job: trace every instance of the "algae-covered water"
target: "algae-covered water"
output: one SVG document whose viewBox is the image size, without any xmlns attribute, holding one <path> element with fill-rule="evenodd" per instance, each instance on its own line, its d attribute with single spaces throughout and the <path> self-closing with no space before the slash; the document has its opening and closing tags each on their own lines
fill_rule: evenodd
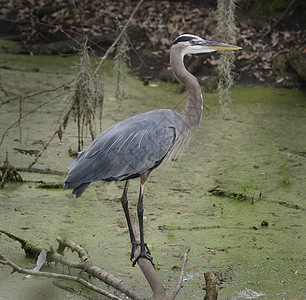
<svg viewBox="0 0 306 300">
<path fill-rule="evenodd" d="M 217 98 L 217 94 L 204 94 L 205 103 L 209 110 L 204 112 L 202 121 L 188 149 L 174 161 L 163 165 L 152 173 L 145 187 L 145 237 L 167 291 L 170 295 L 178 280 L 184 249 L 188 243 L 191 248 L 184 280 L 184 286 L 177 299 L 203 299 L 203 272 L 213 271 L 224 287 L 219 294 L 219 299 L 304 299 L 306 294 L 305 282 L 306 278 L 305 254 L 306 136 L 306 92 L 259 87 L 235 87 L 232 92 L 233 103 L 229 112 L 224 120 Z M 118 198 L 122 194 L 123 183 L 92 184 L 79 200 L 72 197 L 69 191 L 42 189 L 35 183 L 28 182 L 21 184 L 10 184 L 0 191 L 0 227 L 47 249 L 52 245 L 56 247 L 56 235 L 67 236 L 84 247 L 89 253 L 94 264 L 104 268 L 149 297 L 150 289 L 138 267 L 133 268 L 129 260 L 130 246 L 123 212 Z M 55 130 L 57 122 L 69 107 L 71 92 L 69 88 L 52 91 L 56 86 L 73 79 L 75 58 L 24 56 L 2 56 L 1 83 L 6 92 L 1 91 L 1 101 L 14 99 L 0 108 L 0 137 L 19 118 L 19 106 L 23 106 L 23 115 L 37 109 L 21 120 L 21 128 L 16 126 L 7 131 L 0 148 L 0 160 L 2 165 L 8 151 L 9 162 L 16 167 L 27 167 L 34 158 L 12 149 L 40 150 L 41 140 L 47 141 Z M 185 106 L 186 95 L 175 95 L 177 85 L 162 83 L 145 86 L 137 80 L 128 78 L 126 86 L 129 98 L 118 102 L 114 97 L 114 81 L 110 74 L 112 64 L 108 62 L 106 66 L 104 111 L 102 125 L 104 129 L 128 116 L 157 108 L 170 108 L 180 111 Z M 44 278 L 27 278 L 23 274 L 11 273 L 11 268 L 0 265 L 0 299 L 105 299 L 76 284 Z M 61 142 L 55 138 L 34 167 L 65 172 L 72 160 L 67 153 L 70 148 L 77 150 L 77 128 L 71 117 Z M 26 258 L 19 244 L 2 235 L 0 241 L 0 252 L 16 263 L 26 268 L 35 268 L 35 261 Z M 23 180 L 62 183 L 66 176 L 21 172 Z M 131 206 L 135 208 L 139 185 L 138 180 L 132 180 L 129 196 Z M 52 264 L 42 267 L 43 271 L 61 272 L 79 274 L 66 268 Z M 41 91 L 51 90 L 47 93 L 21 100 L 8 92 L 25 95 Z M 78 260 L 74 253 L 67 252 L 68 257 Z M 93 279 L 94 284 L 107 288 Z M 91 142 L 88 136 L 84 144 Z"/>
</svg>

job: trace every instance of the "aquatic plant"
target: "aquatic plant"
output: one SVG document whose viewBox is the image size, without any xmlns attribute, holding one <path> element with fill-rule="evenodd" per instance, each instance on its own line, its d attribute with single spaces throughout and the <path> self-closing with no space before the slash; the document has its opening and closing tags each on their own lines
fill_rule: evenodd
<svg viewBox="0 0 306 300">
<path fill-rule="evenodd" d="M 285 162 L 280 168 L 280 172 L 279 172 L 282 177 L 282 182 L 286 185 L 288 185 L 290 182 L 291 172 L 289 167 Z"/>
<path fill-rule="evenodd" d="M 171 240 L 175 239 L 175 236 L 174 232 L 175 226 L 173 222 L 170 222 L 169 226 L 168 227 L 168 232 L 167 237 L 170 241 Z"/>
<path fill-rule="evenodd" d="M 243 184 L 239 184 L 238 187 L 238 191 L 235 196 L 235 200 L 242 201 L 251 200 L 252 205 L 253 204 L 255 199 L 256 191 L 258 188 L 258 187 L 255 181 L 251 179 L 249 182 Z M 262 190 L 261 188 L 257 199 L 260 200 L 262 192 L 260 191 Z"/>
</svg>

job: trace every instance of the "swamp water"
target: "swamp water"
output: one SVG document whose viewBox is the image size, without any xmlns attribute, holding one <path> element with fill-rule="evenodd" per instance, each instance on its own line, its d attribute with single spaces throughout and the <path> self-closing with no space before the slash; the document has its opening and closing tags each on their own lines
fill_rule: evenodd
<svg viewBox="0 0 306 300">
<path fill-rule="evenodd" d="M 178 281 L 183 253 L 187 244 L 191 247 L 184 280 L 184 286 L 176 299 L 203 299 L 203 273 L 212 271 L 221 282 L 223 287 L 219 294 L 219 299 L 306 299 L 305 209 L 306 189 L 306 96 L 305 92 L 259 87 L 235 87 L 232 93 L 234 101 L 224 121 L 216 94 L 204 94 L 204 101 L 210 111 L 204 111 L 202 120 L 187 150 L 179 156 L 177 160 L 166 164 L 153 171 L 146 184 L 144 203 L 145 225 L 145 237 L 167 291 L 170 296 Z M 43 248 L 57 247 L 56 236 L 65 236 L 84 246 L 90 255 L 93 263 L 120 278 L 146 296 L 150 297 L 150 290 L 137 266 L 133 269 L 129 260 L 130 247 L 125 218 L 118 198 L 122 194 L 123 183 L 93 183 L 79 199 L 72 198 L 69 191 L 42 189 L 35 183 L 7 185 L 0 192 L 0 227 Z M 24 115 L 49 100 L 49 102 L 21 121 L 22 132 L 17 126 L 8 131 L 0 147 L 0 160 L 2 165 L 8 151 L 9 162 L 16 167 L 27 167 L 34 158 L 18 152 L 12 148 L 40 150 L 39 140 L 47 141 L 55 130 L 56 123 L 69 107 L 69 89 L 52 92 L 27 99 L 22 103 Z M 73 58 L 13 56 L 3 56 L 6 68 L 1 70 L 1 83 L 6 90 L 23 95 L 51 89 L 74 78 Z M 110 75 L 105 75 L 106 94 L 103 115 L 103 129 L 131 115 L 159 108 L 170 108 L 181 111 L 185 105 L 186 95 L 175 95 L 176 85 L 157 83 L 158 87 L 144 86 L 137 80 L 128 78 L 127 83 L 129 98 L 120 102 L 115 100 L 113 80 Z M 11 267 L 0 265 L 0 300 L 9 299 L 33 300 L 44 299 L 105 299 L 75 283 L 43 278 L 27 279 L 25 275 L 11 272 Z M 55 138 L 34 167 L 65 172 L 72 159 L 68 155 L 68 150 L 77 148 L 76 126 L 71 116 L 61 143 Z M 36 262 L 26 258 L 19 244 L 2 235 L 0 239 L 0 253 L 21 266 L 31 269 L 35 267 Z M 18 119 L 20 101 L 16 100 L 0 107 L 0 132 L 1 138 L 6 129 Z M 23 180 L 63 183 L 65 176 L 22 172 Z M 138 180 L 132 180 L 129 195 L 130 204 L 135 211 L 139 185 Z M 42 267 L 42 271 L 70 273 L 68 269 L 53 264 Z M 77 260 L 76 254 L 67 251 L 67 257 Z M 1 99 L 14 99 L 13 95 L 6 97 L 1 91 Z M 110 74 L 111 65 L 106 65 L 106 74 Z M 107 288 L 100 282 L 93 280 L 94 284 Z M 91 142 L 87 137 L 85 146 Z"/>
</svg>

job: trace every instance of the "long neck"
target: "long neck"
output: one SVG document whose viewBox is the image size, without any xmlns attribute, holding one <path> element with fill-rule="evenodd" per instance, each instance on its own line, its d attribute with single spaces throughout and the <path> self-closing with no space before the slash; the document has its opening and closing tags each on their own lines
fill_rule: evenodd
<svg viewBox="0 0 306 300">
<path fill-rule="evenodd" d="M 203 107 L 203 100 L 200 86 L 197 79 L 191 74 L 187 70 L 184 65 L 182 54 L 181 50 L 179 49 L 172 48 L 170 52 L 170 61 L 174 74 L 179 81 L 186 86 L 187 90 L 187 103 L 184 110 L 181 115 L 187 125 L 190 126 L 190 129 L 193 130 L 197 127 L 200 121 L 202 115 Z"/>
</svg>

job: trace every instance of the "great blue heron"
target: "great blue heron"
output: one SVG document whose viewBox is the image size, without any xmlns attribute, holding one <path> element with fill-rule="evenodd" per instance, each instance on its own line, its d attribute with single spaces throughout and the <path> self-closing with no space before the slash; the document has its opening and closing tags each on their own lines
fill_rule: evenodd
<svg viewBox="0 0 306 300">
<path fill-rule="evenodd" d="M 127 222 L 132 246 L 131 260 L 133 260 L 135 246 L 139 244 L 135 237 L 132 227 L 128 207 L 128 201 L 127 197 L 129 180 L 140 176 L 140 189 L 137 210 L 140 236 L 140 255 L 132 262 L 134 266 L 139 257 L 145 257 L 152 261 L 149 251 L 144 242 L 143 223 L 143 205 L 144 185 L 151 171 L 160 165 L 162 161 L 178 153 L 179 149 L 188 143 L 200 121 L 203 108 L 203 102 L 200 85 L 195 77 L 186 70 L 183 59 L 186 54 L 193 54 L 213 52 L 219 50 L 237 50 L 242 48 L 236 46 L 205 40 L 197 36 L 189 34 L 183 34 L 174 40 L 170 52 L 170 61 L 174 74 L 179 81 L 186 86 L 188 93 L 187 105 L 181 114 L 169 109 L 159 109 L 130 117 L 110 127 L 96 138 L 87 149 L 81 152 L 78 157 L 70 166 L 70 170 L 66 179 L 63 189 L 73 189 L 72 193 L 79 197 L 91 183 L 99 180 L 108 181 L 125 181 L 121 202 Z"/>
</svg>

